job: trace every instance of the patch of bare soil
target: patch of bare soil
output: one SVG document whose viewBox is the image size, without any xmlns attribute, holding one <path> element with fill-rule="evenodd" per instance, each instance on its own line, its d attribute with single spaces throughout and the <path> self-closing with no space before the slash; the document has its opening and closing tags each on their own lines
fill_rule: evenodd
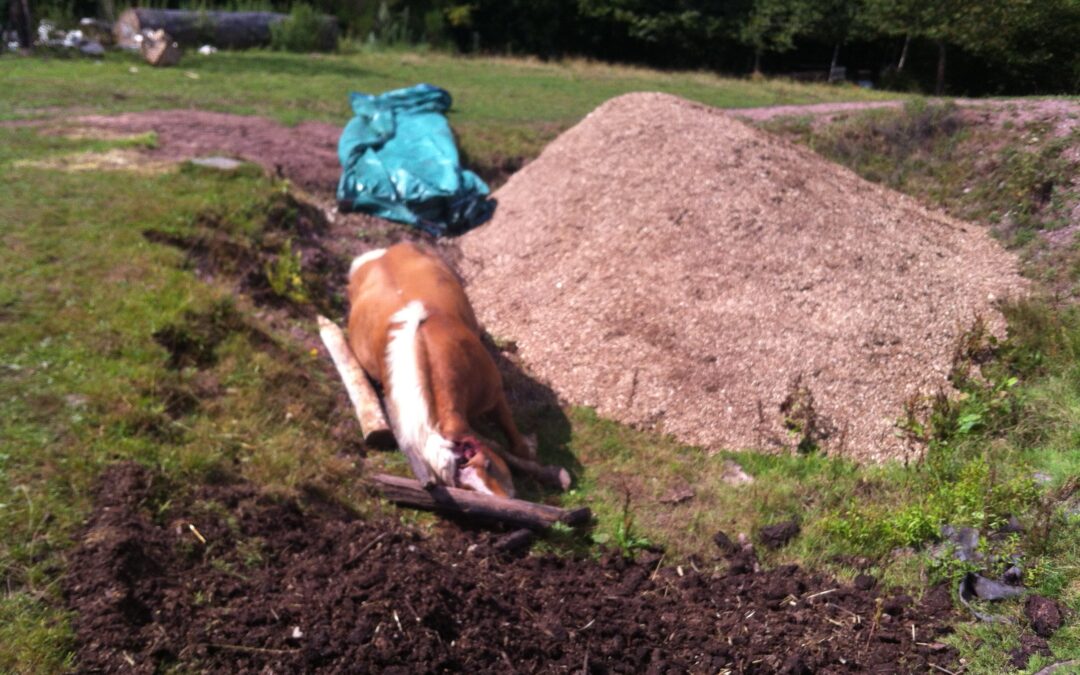
<svg viewBox="0 0 1080 675">
<path fill-rule="evenodd" d="M 610 100 L 556 140 L 494 195 L 500 204 L 492 221 L 459 239 L 470 296 L 491 334 L 515 341 L 525 366 L 572 403 L 595 406 L 602 415 L 671 433 L 683 441 L 708 447 L 820 449 L 861 459 L 880 460 L 913 452 L 895 432 L 906 401 L 949 388 L 947 379 L 957 338 L 981 316 L 997 334 L 1005 329 L 994 302 L 1025 290 L 1014 260 L 981 230 L 872 184 L 810 152 L 745 125 L 720 111 L 663 94 L 632 94 Z"/>
<path fill-rule="evenodd" d="M 163 110 L 120 114 L 113 116 L 84 116 L 73 119 L 75 127 L 99 129 L 109 133 L 144 133 L 152 131 L 158 135 L 158 148 L 146 152 L 153 157 L 168 160 L 179 161 L 205 155 L 227 155 L 256 163 L 312 193 L 333 194 L 340 174 L 340 166 L 337 159 L 337 141 L 340 134 L 340 126 L 316 122 L 303 122 L 293 127 L 287 127 L 265 118 L 195 110 Z"/>
<path fill-rule="evenodd" d="M 682 567 L 663 567 L 655 553 L 633 562 L 611 554 L 598 561 L 500 552 L 501 536 L 446 526 L 441 536 L 425 537 L 390 519 L 362 521 L 312 495 L 299 502 L 269 497 L 242 483 L 212 485 L 183 498 L 145 469 L 129 463 L 112 466 L 101 478 L 95 509 L 70 557 L 64 588 L 79 646 L 76 667 L 83 672 L 153 673 L 177 665 L 202 672 L 537 672 L 642 673 L 700 672 L 783 673 L 927 672 L 934 665 L 950 667 L 956 653 L 939 642 L 953 613 L 946 590 L 934 589 L 921 601 L 857 588 L 790 566 L 759 572 L 752 553 L 744 550 Z"/>
</svg>

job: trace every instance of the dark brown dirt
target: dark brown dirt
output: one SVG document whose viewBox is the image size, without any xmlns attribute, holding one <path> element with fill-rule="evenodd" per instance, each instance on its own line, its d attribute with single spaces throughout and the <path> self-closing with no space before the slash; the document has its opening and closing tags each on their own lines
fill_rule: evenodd
<svg viewBox="0 0 1080 675">
<path fill-rule="evenodd" d="M 176 663 L 201 672 L 720 672 L 926 672 L 933 664 L 949 667 L 956 653 L 937 642 L 952 614 L 945 589 L 932 590 L 918 605 L 886 598 L 890 611 L 875 616 L 877 591 L 864 592 L 792 566 L 754 573 L 743 565 L 695 560 L 680 567 L 660 566 L 654 553 L 634 562 L 610 554 L 597 561 L 542 555 L 511 555 L 497 551 L 501 535 L 443 526 L 445 531 L 429 538 L 388 519 L 361 520 L 311 495 L 299 502 L 269 497 L 242 483 L 218 484 L 184 497 L 136 464 L 117 464 L 102 476 L 95 509 L 71 557 L 64 589 L 79 642 L 77 669 L 88 672 L 152 672 Z"/>
<path fill-rule="evenodd" d="M 1047 641 L 1043 638 L 1033 635 L 1024 633 L 1020 638 L 1020 646 L 1010 651 L 1010 664 L 1017 669 L 1025 669 L 1031 656 L 1038 655 L 1046 657 L 1052 656 L 1052 652 Z"/>
<path fill-rule="evenodd" d="M 1036 634 L 1044 638 L 1050 637 L 1061 627 L 1063 620 L 1059 606 L 1052 600 L 1038 595 L 1028 596 L 1024 606 L 1024 613 Z"/>
</svg>

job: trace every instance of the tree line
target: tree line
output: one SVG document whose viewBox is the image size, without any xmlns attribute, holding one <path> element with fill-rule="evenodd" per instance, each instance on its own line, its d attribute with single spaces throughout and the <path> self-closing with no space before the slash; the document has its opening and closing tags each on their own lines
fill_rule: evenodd
<svg viewBox="0 0 1080 675">
<path fill-rule="evenodd" d="M 815 77 L 839 74 L 842 65 L 847 79 L 873 81 L 876 85 L 954 94 L 1078 93 L 1080 79 L 1080 0 L 305 0 L 318 11 L 338 16 L 344 36 L 377 43 L 425 43 L 466 53 L 506 53 L 553 58 L 575 56 L 669 68 L 707 69 L 727 73 L 762 73 Z M 40 7 L 42 15 L 64 11 L 110 19 L 114 0 L 0 0 L 3 15 L 16 15 L 31 3 Z M 260 9 L 291 10 L 294 0 L 150 0 L 155 6 Z"/>
</svg>

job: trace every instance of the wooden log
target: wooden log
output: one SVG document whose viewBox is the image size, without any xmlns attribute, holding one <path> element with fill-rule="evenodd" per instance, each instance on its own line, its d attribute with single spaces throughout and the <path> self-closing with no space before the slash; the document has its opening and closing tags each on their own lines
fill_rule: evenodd
<svg viewBox="0 0 1080 675">
<path fill-rule="evenodd" d="M 122 47 L 135 48 L 139 47 L 136 36 L 155 30 L 164 30 L 183 46 L 196 46 L 208 43 L 219 48 L 242 49 L 269 45 L 271 41 L 271 25 L 286 19 L 288 15 L 270 12 L 193 11 L 143 8 L 131 8 L 123 12 L 114 24 L 113 31 L 118 45 Z M 329 50 L 336 46 L 338 31 L 336 17 L 320 16 L 319 38 L 318 43 L 321 48 Z"/>
<path fill-rule="evenodd" d="M 542 530 L 560 522 L 570 526 L 579 526 L 591 520 L 591 512 L 587 507 L 572 510 L 520 500 L 496 497 L 469 490 L 438 486 L 426 490 L 415 480 L 378 473 L 371 478 L 384 497 L 395 503 L 422 509 L 505 522 L 519 526 Z"/>
<path fill-rule="evenodd" d="M 156 30 L 144 36 L 140 49 L 145 60 L 151 65 L 157 67 L 166 67 L 176 65 L 179 61 L 182 54 L 180 47 L 168 34 L 161 30 Z"/>
<path fill-rule="evenodd" d="M 364 371 L 356 359 L 341 328 L 332 321 L 320 315 L 317 319 L 320 335 L 344 384 L 360 424 L 365 444 L 370 446 L 388 448 L 394 446 L 395 441 L 378 396 Z"/>
</svg>

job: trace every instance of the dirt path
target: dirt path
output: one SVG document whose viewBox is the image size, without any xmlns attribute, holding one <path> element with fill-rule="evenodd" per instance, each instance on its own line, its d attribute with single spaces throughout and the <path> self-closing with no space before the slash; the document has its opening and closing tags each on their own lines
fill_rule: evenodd
<svg viewBox="0 0 1080 675">
<path fill-rule="evenodd" d="M 202 672 L 497 672 L 680 673 L 684 672 L 797 673 L 927 672 L 934 666 L 951 668 L 956 654 L 939 642 L 953 616 L 946 589 L 933 590 L 920 602 L 877 590 L 867 577 L 858 588 L 790 566 L 759 572 L 751 551 L 667 567 L 652 553 L 635 562 L 611 554 L 595 560 L 499 552 L 500 536 L 443 526 L 440 536 L 424 537 L 388 518 L 362 522 L 326 503 L 275 500 L 244 484 L 210 486 L 183 501 L 144 468 L 119 463 L 101 478 L 96 508 L 71 559 L 64 587 L 77 635 L 79 668 L 83 671 L 152 673 L 177 665 Z"/>
</svg>

